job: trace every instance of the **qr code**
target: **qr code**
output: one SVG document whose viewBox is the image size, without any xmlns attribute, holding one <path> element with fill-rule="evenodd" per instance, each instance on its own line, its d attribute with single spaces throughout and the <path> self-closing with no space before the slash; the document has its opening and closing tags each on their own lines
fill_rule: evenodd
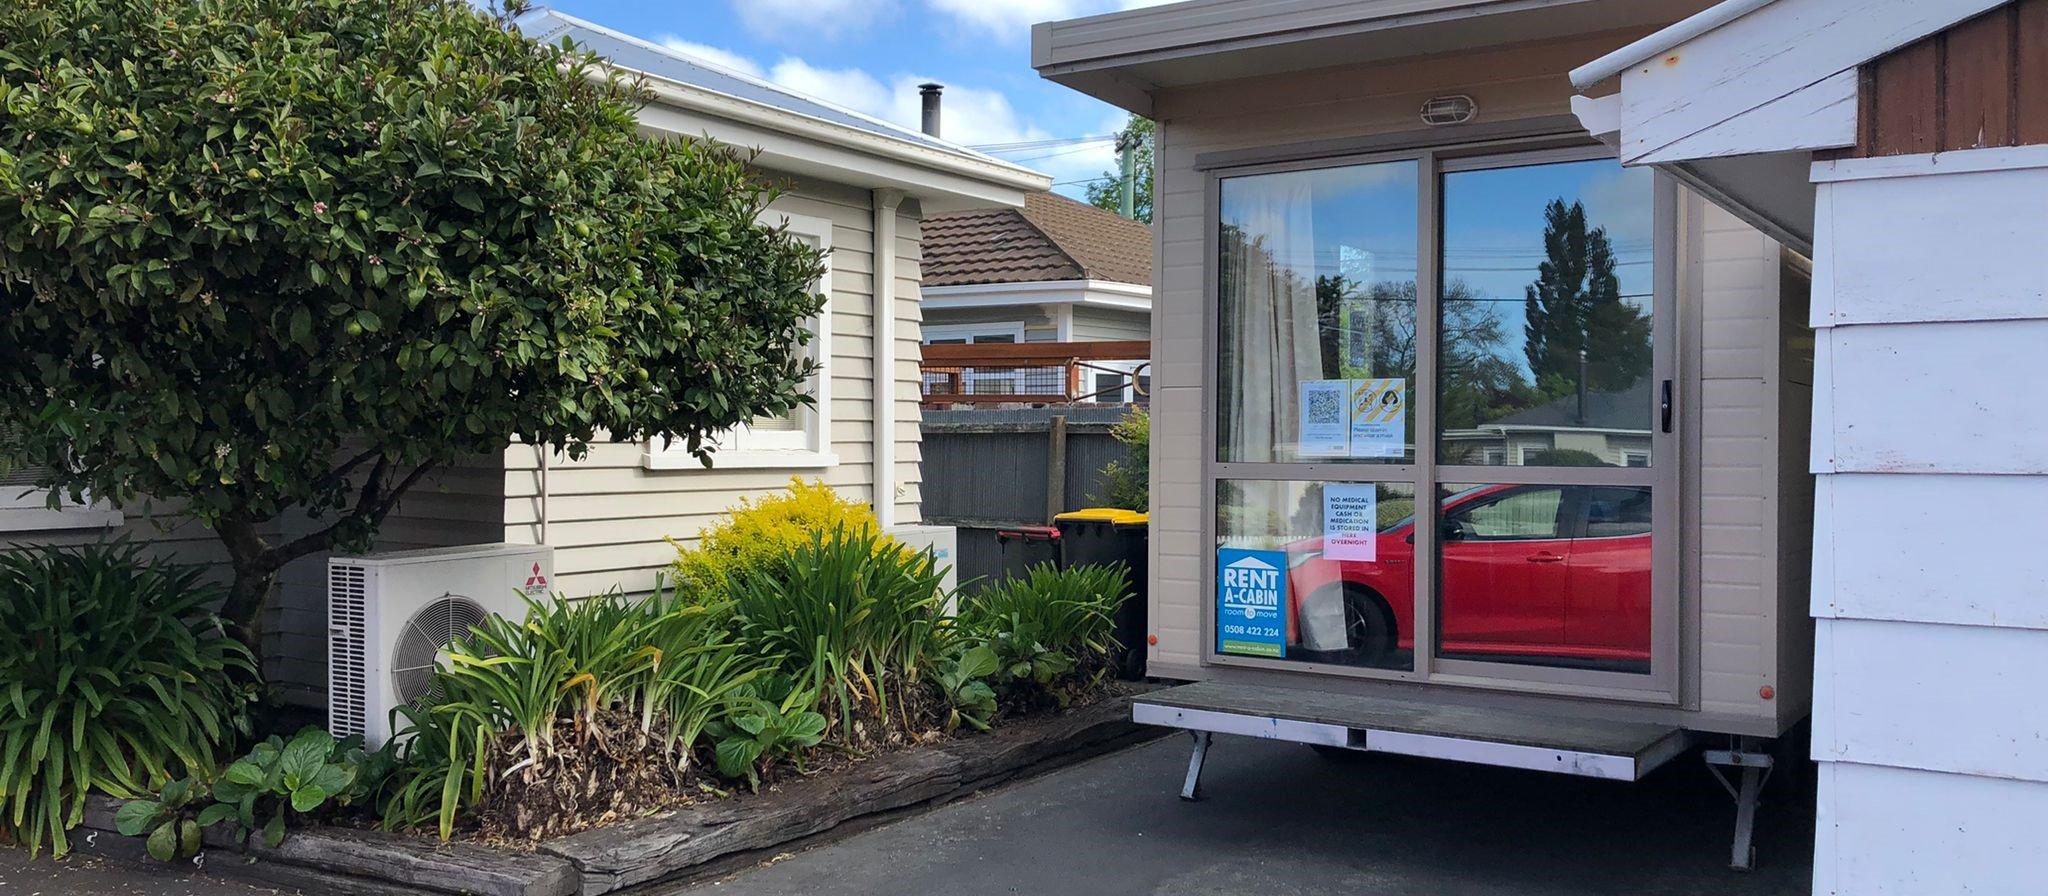
<svg viewBox="0 0 2048 896">
<path fill-rule="evenodd" d="M 1305 414 L 1308 422 L 1314 424 L 1335 424 L 1341 422 L 1343 410 L 1343 397 L 1340 393 L 1324 391 L 1309 394 Z"/>
</svg>

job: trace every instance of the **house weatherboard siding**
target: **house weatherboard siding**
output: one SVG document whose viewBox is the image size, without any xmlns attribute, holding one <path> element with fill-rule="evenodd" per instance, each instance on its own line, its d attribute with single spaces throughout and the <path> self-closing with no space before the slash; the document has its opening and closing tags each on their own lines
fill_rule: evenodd
<svg viewBox="0 0 2048 896">
<path fill-rule="evenodd" d="M 1146 313 L 1087 307 L 1074 307 L 1069 341 L 1097 341 L 1150 340 L 1150 316 Z"/>
<path fill-rule="evenodd" d="M 2048 430 L 2038 356 L 2048 332 L 2048 258 L 2042 253 L 2048 177 L 2048 0 L 1860 3 L 1855 0 L 1758 0 L 1737 16 L 1703 16 L 1573 73 L 1582 90 L 1619 76 L 1619 97 L 1578 104 L 1630 146 L 1669 146 L 1647 162 L 1727 179 L 1721 200 L 1740 216 L 1798 230 L 1793 206 L 1810 206 L 1812 379 L 1807 467 L 1815 476 L 1809 575 L 1814 636 L 1813 758 L 1819 762 L 1813 888 L 1816 894 L 2039 893 L 2048 872 L 2038 833 L 2048 822 L 2048 708 L 2030 686 L 2048 672 L 2048 571 L 2035 526 L 2011 520 L 2048 496 Z M 1787 378 L 1804 374 L 1803 346 L 1785 343 Z M 1827 84 L 1840 101 L 1809 108 L 1796 100 Z M 1799 554 L 1781 553 L 1778 574 L 1796 577 Z M 1808 406 L 1788 402 L 1781 413 L 1787 431 Z"/>
<path fill-rule="evenodd" d="M 677 553 L 665 537 L 686 542 L 742 499 L 778 491 L 794 476 L 821 480 L 853 501 L 873 500 L 874 397 L 873 205 L 868 191 L 801 179 L 793 191 L 777 200 L 772 209 L 833 222 L 830 450 L 838 462 L 822 467 L 720 469 L 717 454 L 709 470 L 691 463 L 675 469 L 649 469 L 643 443 L 600 443 L 581 461 L 550 457 L 547 472 L 547 542 L 556 548 L 557 590 L 568 596 L 587 596 L 618 585 L 629 592 L 646 592 Z M 879 498 L 896 501 L 899 523 L 917 522 L 920 497 L 918 402 L 917 213 L 914 207 L 899 210 L 895 291 L 897 358 L 893 389 L 885 379 L 884 396 L 893 392 L 897 407 L 896 495 Z M 514 444 L 504 452 L 504 540 L 513 543 L 541 543 L 541 467 L 532 447 Z"/>
<path fill-rule="evenodd" d="M 2048 874 L 2037 834 L 2048 821 L 2048 762 L 2039 746 L 2048 711 L 2031 686 L 2048 674 L 2048 566 L 2031 525 L 2002 523 L 2048 493 L 2048 418 L 2043 415 L 2039 352 L 2048 335 L 2048 309 L 2041 308 L 2041 208 L 2048 208 L 2048 146 L 2028 146 L 2026 166 L 1946 175 L 1940 167 L 2004 149 L 1816 163 L 1818 223 L 1813 320 L 1818 340 L 1812 464 L 1818 478 L 1812 613 L 1818 617 L 1814 757 L 1821 762 L 1816 893 L 1960 892 L 1963 879 L 1985 892 L 2031 892 Z M 1874 275 L 1900 266 L 1891 249 L 1909 240 L 1917 276 L 1892 279 Z M 1918 175 L 1859 178 L 1858 173 L 1907 159 L 1921 163 Z M 1941 280 L 1949 269 L 1969 273 L 1967 290 Z"/>
</svg>

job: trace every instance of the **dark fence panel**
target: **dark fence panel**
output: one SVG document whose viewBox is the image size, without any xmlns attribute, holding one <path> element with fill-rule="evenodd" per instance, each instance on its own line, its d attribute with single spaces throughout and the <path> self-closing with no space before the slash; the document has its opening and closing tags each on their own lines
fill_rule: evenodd
<svg viewBox="0 0 2048 896">
<path fill-rule="evenodd" d="M 1001 578 L 1044 556 L 1042 547 L 1000 542 L 997 529 L 1025 525 L 1048 526 L 1053 513 L 1096 506 L 1104 489 L 1103 468 L 1125 456 L 1126 449 L 1108 431 L 1126 415 L 1123 408 L 1038 408 L 1034 409 L 925 411 L 923 415 L 922 478 L 923 517 L 929 522 L 959 528 L 956 558 L 960 580 Z"/>
</svg>

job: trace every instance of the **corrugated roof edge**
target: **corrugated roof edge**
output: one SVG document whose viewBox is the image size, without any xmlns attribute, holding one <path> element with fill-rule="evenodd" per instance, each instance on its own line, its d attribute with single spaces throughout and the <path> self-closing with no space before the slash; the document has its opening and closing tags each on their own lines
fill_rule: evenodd
<svg viewBox="0 0 2048 896">
<path fill-rule="evenodd" d="M 676 51 L 656 43 L 544 7 L 537 7 L 515 22 L 529 39 L 548 42 L 579 28 L 733 78 L 775 93 L 830 109 L 874 126 L 869 135 L 920 151 L 945 153 L 980 164 L 1000 168 L 1029 180 L 1044 180 L 1037 190 L 1049 189 L 1051 179 L 1049 175 L 887 122 L 814 96 L 800 93 L 698 57 Z M 623 69 L 703 93 L 805 119 L 829 127 L 846 126 L 784 107 L 771 105 L 621 65 Z M 528 22 L 548 24 L 530 29 Z"/>
</svg>

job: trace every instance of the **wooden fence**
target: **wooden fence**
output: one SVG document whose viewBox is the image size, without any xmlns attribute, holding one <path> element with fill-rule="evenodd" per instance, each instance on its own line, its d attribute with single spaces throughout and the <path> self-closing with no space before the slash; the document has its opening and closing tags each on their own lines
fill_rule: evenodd
<svg viewBox="0 0 2048 896">
<path fill-rule="evenodd" d="M 1048 526 L 1056 513 L 1096 506 L 1105 487 L 1103 469 L 1125 456 L 1125 446 L 1110 435 L 1110 430 L 1128 411 L 1121 407 L 1063 407 L 1019 409 L 925 410 L 923 420 L 922 471 L 923 517 L 930 523 L 958 528 L 956 565 L 960 580 L 997 578 L 1019 571 L 1025 563 L 1044 558 L 1045 546 L 998 534 L 1028 526 Z"/>
<path fill-rule="evenodd" d="M 923 345 L 921 364 L 925 406 L 934 410 L 957 406 L 986 407 L 1002 405 L 1116 405 L 1149 403 L 1150 344 L 1149 340 L 1096 342 L 933 344 Z"/>
</svg>

